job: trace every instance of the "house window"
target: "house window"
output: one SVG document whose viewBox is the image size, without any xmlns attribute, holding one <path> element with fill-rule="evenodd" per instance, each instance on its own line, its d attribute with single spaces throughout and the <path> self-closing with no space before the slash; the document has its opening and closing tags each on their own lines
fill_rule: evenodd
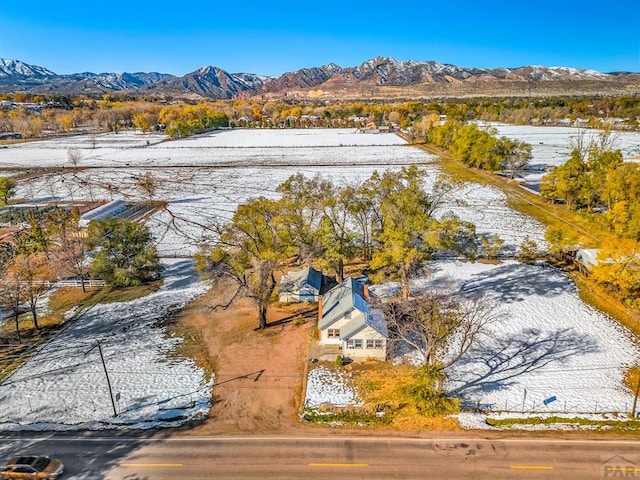
<svg viewBox="0 0 640 480">
<path fill-rule="evenodd" d="M 336 329 L 330 328 L 327 331 L 327 338 L 332 338 L 339 339 L 340 337 L 340 329 Z"/>
<path fill-rule="evenodd" d="M 367 339 L 366 348 L 369 349 L 379 349 L 383 348 L 383 341 L 380 339 Z"/>
<path fill-rule="evenodd" d="M 347 348 L 352 349 L 362 349 L 363 347 L 363 340 L 361 339 L 354 339 L 352 340 L 348 340 L 347 344 Z"/>
</svg>

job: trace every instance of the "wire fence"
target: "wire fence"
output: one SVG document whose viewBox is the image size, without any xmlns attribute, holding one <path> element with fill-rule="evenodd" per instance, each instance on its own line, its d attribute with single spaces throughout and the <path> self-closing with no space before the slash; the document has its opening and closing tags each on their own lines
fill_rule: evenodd
<svg viewBox="0 0 640 480">
<path fill-rule="evenodd" d="M 633 396 L 629 395 L 628 399 L 621 399 L 611 398 L 612 392 L 603 391 L 601 396 L 590 395 L 586 398 L 572 396 L 540 394 L 536 392 L 529 391 L 524 393 L 521 400 L 517 400 L 512 397 L 499 400 L 493 400 L 489 401 L 480 397 L 473 399 L 463 399 L 462 406 L 463 410 L 481 413 L 487 413 L 528 414 L 532 415 L 539 414 L 609 414 L 613 415 L 626 414 L 631 414 L 634 402 Z M 636 416 L 640 413 L 636 411 Z M 636 409 L 640 408 L 639 404 Z"/>
</svg>

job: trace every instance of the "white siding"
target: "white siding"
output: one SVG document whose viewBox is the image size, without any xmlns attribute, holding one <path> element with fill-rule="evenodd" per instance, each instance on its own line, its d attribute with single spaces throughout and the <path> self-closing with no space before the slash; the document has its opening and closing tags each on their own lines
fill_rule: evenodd
<svg viewBox="0 0 640 480">
<path fill-rule="evenodd" d="M 346 340 L 343 344 L 343 356 L 354 359 L 360 359 L 373 358 L 381 360 L 386 360 L 386 338 L 369 326 L 366 326 L 363 330 L 354 335 L 351 340 L 362 340 L 362 348 L 348 348 Z M 367 348 L 367 340 L 378 340 L 382 341 L 382 348 Z"/>
<path fill-rule="evenodd" d="M 327 335 L 327 331 L 329 328 L 334 329 L 339 329 L 350 321 L 358 316 L 364 315 L 360 310 L 354 309 L 348 315 L 337 321 L 330 326 L 326 329 L 321 331 L 320 344 L 325 345 L 338 345 L 342 343 L 342 340 L 338 338 L 333 338 L 329 339 Z"/>
</svg>

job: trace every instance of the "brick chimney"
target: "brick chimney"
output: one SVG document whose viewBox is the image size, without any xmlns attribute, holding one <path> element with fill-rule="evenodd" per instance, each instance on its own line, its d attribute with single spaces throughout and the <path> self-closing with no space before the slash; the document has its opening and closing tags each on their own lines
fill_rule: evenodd
<svg viewBox="0 0 640 480">
<path fill-rule="evenodd" d="M 363 292 L 365 299 L 368 299 L 369 297 L 369 289 L 368 284 L 364 284 L 363 288 Z"/>
<path fill-rule="evenodd" d="M 321 294 L 318 299 L 318 320 L 319 322 L 322 318 L 323 308 L 323 302 L 322 304 L 323 297 Z"/>
</svg>

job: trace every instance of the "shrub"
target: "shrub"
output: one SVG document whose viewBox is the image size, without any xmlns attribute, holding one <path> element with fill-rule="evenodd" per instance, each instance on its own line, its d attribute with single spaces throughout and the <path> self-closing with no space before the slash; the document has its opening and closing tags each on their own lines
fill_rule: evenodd
<svg viewBox="0 0 640 480">
<path fill-rule="evenodd" d="M 459 399 L 447 397 L 443 391 L 438 386 L 444 379 L 444 373 L 441 369 L 431 365 L 423 365 L 417 372 L 414 377 L 414 381 L 403 386 L 403 391 L 415 404 L 417 410 L 423 415 L 430 416 L 447 415 L 455 413 L 459 410 L 460 403 Z"/>
<path fill-rule="evenodd" d="M 522 242 L 520 246 L 519 251 L 517 258 L 520 262 L 527 264 L 535 264 L 539 256 L 539 253 L 537 245 L 533 240 L 526 236 Z"/>
</svg>

